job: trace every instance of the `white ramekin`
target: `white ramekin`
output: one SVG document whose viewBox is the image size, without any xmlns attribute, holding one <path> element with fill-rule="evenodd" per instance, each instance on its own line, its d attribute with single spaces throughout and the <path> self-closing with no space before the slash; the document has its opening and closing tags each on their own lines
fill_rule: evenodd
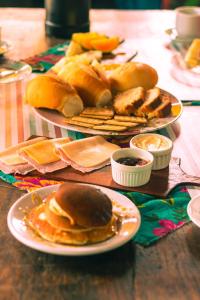
<svg viewBox="0 0 200 300">
<path fill-rule="evenodd" d="M 129 187 L 134 187 L 141 186 L 147 183 L 150 179 L 151 171 L 153 163 L 153 155 L 147 151 L 140 149 L 123 148 L 123 149 L 116 150 L 112 155 L 111 157 L 111 161 L 112 177 L 115 182 L 121 185 Z M 140 158 L 145 160 L 149 162 L 148 163 L 142 166 L 129 166 L 121 164 L 116 161 L 117 160 L 123 157 L 129 157 Z"/>
<path fill-rule="evenodd" d="M 171 154 L 173 146 L 173 145 L 172 141 L 168 138 L 164 136 L 158 134 L 152 133 L 143 133 L 145 134 L 140 134 L 133 137 L 130 141 L 130 147 L 133 149 L 142 149 L 135 145 L 135 143 L 137 140 L 138 139 L 144 138 L 148 136 L 157 137 L 163 139 L 166 143 L 166 144 L 165 148 L 154 150 L 145 150 L 151 153 L 154 157 L 154 160 L 152 170 L 160 170 L 166 168 L 169 164 L 171 158 Z"/>
</svg>

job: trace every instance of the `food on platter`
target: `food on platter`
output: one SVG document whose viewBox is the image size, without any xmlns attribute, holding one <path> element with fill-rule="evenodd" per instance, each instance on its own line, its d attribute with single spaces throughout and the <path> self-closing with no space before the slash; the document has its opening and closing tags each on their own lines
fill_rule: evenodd
<svg viewBox="0 0 200 300">
<path fill-rule="evenodd" d="M 125 116 L 115 115 L 114 118 L 116 120 L 126 122 L 126 121 L 129 122 L 133 122 L 139 124 L 145 124 L 147 123 L 147 119 L 144 117 L 129 116 Z"/>
<path fill-rule="evenodd" d="M 124 126 L 132 128 L 138 125 L 137 123 L 130 122 L 124 121 L 126 122 L 115 120 L 117 119 L 110 119 L 112 120 L 107 120 L 103 123 L 106 124 L 120 126 Z"/>
<path fill-rule="evenodd" d="M 102 125 L 97 125 L 93 126 L 93 129 L 98 130 L 113 131 L 120 132 L 125 131 L 129 128 L 125 126 L 115 125 L 108 125 L 104 124 Z"/>
<path fill-rule="evenodd" d="M 114 115 L 114 110 L 111 108 L 101 108 L 91 107 L 87 107 L 89 108 L 86 108 L 82 111 L 82 115 L 86 115 L 99 116 L 104 116 L 113 117 Z"/>
<path fill-rule="evenodd" d="M 100 62 L 95 59 L 95 60 L 92 61 L 91 65 L 93 69 L 97 74 L 99 76 L 106 86 L 106 87 L 110 89 L 111 88 L 110 83 L 110 81 L 106 73 L 106 71 Z"/>
<path fill-rule="evenodd" d="M 40 204 L 31 209 L 26 215 L 25 220 L 26 224 L 32 228 L 34 232 L 44 239 L 56 243 L 70 244 L 77 245 L 83 245 L 103 241 L 114 235 L 117 231 L 117 225 L 118 217 L 113 211 L 113 207 L 111 199 L 99 189 L 85 185 L 70 183 L 64 183 L 59 187 L 57 191 L 49 194 L 45 200 Z"/>
<path fill-rule="evenodd" d="M 114 102 L 114 106 L 115 110 L 118 114 L 125 115 L 130 115 L 132 114 L 136 116 L 142 117 L 146 117 L 149 119 L 153 117 L 164 117 L 170 114 L 171 110 L 171 104 L 170 100 L 168 96 L 162 94 L 159 88 L 155 87 L 155 88 L 150 89 L 145 92 L 143 88 L 137 88 L 131 89 L 120 94 L 115 98 Z"/>
<path fill-rule="evenodd" d="M 89 118 L 82 116 L 76 116 L 72 118 L 71 119 L 71 120 L 86 123 L 97 125 L 99 125 L 103 124 L 103 120 L 99 119 Z"/>
<path fill-rule="evenodd" d="M 129 115 L 132 113 L 143 104 L 145 96 L 145 91 L 143 87 L 137 87 L 128 90 L 117 95 L 114 100 L 114 104 L 113 105 L 116 113 L 122 115 Z"/>
<path fill-rule="evenodd" d="M 58 73 L 64 65 L 65 65 L 71 62 L 75 62 L 84 64 L 88 65 L 92 63 L 94 60 L 98 61 L 102 59 L 102 55 L 101 51 L 94 50 L 88 51 L 81 54 L 73 55 L 75 56 L 65 57 L 62 58 L 50 69 L 56 73 Z"/>
<path fill-rule="evenodd" d="M 56 147 L 61 146 L 59 145 L 65 144 L 71 141 L 71 139 L 67 137 L 65 138 L 61 138 L 45 140 L 22 148 L 18 152 L 20 157 L 29 163 L 33 168 L 37 170 L 41 173 L 44 174 L 50 172 L 51 172 L 62 169 L 68 166 L 68 164 L 60 159 L 56 152 Z"/>
<path fill-rule="evenodd" d="M 83 110 L 79 116 L 72 117 L 65 120 L 66 124 L 74 125 L 88 128 L 96 130 L 111 131 L 117 131 L 122 132 L 131 130 L 137 126 L 148 126 L 148 120 L 154 118 L 162 118 L 166 117 L 170 115 L 172 110 L 172 104 L 170 98 L 170 96 L 162 91 L 157 87 L 151 89 L 146 91 L 141 87 L 128 90 L 117 95 L 114 100 L 113 108 L 87 108 Z"/>
<path fill-rule="evenodd" d="M 81 112 L 80 116 L 86 117 L 87 115 L 87 117 L 96 119 L 107 120 L 112 118 L 112 116 L 102 115 L 96 115 L 88 114 L 90 115 L 82 114 Z"/>
<path fill-rule="evenodd" d="M 5 150 L 0 152 L 0 170 L 7 174 L 14 173 L 26 174 L 34 169 L 32 165 L 31 165 L 25 160 L 21 157 L 19 156 L 18 151 L 22 148 L 28 146 L 33 145 L 36 143 L 46 140 L 46 138 L 44 137 L 40 137 L 24 142 L 17 144 L 19 145 L 9 147 Z"/>
<path fill-rule="evenodd" d="M 53 77 L 45 75 L 39 75 L 28 82 L 25 95 L 25 102 L 33 106 L 34 107 L 54 109 L 62 113 L 67 117 L 78 115 L 83 109 L 83 103 L 80 97 L 75 90 L 70 84 L 66 83 L 65 84 Z"/>
<path fill-rule="evenodd" d="M 148 117 L 149 119 L 154 118 L 162 118 L 168 116 L 170 114 L 172 105 L 169 99 L 165 98 L 164 97 L 163 101 L 155 110 L 148 113 Z"/>
<path fill-rule="evenodd" d="M 69 143 L 57 146 L 58 153 L 60 158 L 74 168 L 82 172 L 89 172 L 101 168 L 110 163 L 110 158 L 112 153 L 116 150 L 120 148 L 120 147 L 107 141 L 101 136 L 95 136 L 87 138 L 81 140 L 73 141 Z"/>
<path fill-rule="evenodd" d="M 146 64 L 138 62 L 130 62 L 122 64 L 111 72 L 109 76 L 110 81 L 112 90 L 115 92 L 122 92 L 132 88 L 141 87 L 142 87 L 147 90 L 153 88 L 157 83 L 158 79 L 158 75 L 155 69 L 152 67 Z"/>
<path fill-rule="evenodd" d="M 76 43 L 81 46 L 82 49 L 89 50 L 99 50 L 103 52 L 110 52 L 117 48 L 119 45 L 121 41 L 120 41 L 119 37 L 115 36 L 109 37 L 104 34 L 100 34 L 95 32 L 89 32 L 87 33 L 74 33 L 72 36 L 72 41 Z M 76 47 L 77 51 L 80 51 L 80 47 L 79 49 L 77 45 Z M 76 54 L 76 51 L 73 51 L 73 53 L 75 52 Z M 73 46 L 74 48 L 75 50 L 75 46 Z"/>
<path fill-rule="evenodd" d="M 154 111 L 162 102 L 162 97 L 161 92 L 159 88 L 155 87 L 155 88 L 150 89 L 146 91 L 144 99 L 144 102 L 138 109 L 135 113 L 137 116 L 148 116 L 150 112 Z"/>
<path fill-rule="evenodd" d="M 62 81 L 71 85 L 76 89 L 83 101 L 85 106 L 103 107 L 112 103 L 112 96 L 111 91 L 107 88 L 105 84 L 102 80 L 93 69 L 89 66 L 82 64 L 75 63 L 71 62 L 63 66 L 61 70 L 57 75 Z"/>
<path fill-rule="evenodd" d="M 155 88 L 150 89 L 146 91 L 145 96 L 145 110 L 147 111 L 155 109 L 161 102 L 161 92 L 159 88 L 155 87 Z"/>
<path fill-rule="evenodd" d="M 158 124 L 163 127 L 167 121 L 159 120 L 161 118 L 169 117 L 169 122 L 172 122 L 171 117 L 175 117 L 179 114 L 174 115 L 172 109 L 172 102 L 177 101 L 174 97 L 166 92 L 161 90 L 156 86 L 158 79 L 158 74 L 154 68 L 146 64 L 138 62 L 131 62 L 115 65 L 115 67 L 106 69 L 97 59 L 91 60 L 89 64 L 82 63 L 75 60 L 66 62 L 69 59 L 73 59 L 77 56 L 86 54 L 94 50 L 79 54 L 66 57 L 56 64 L 47 75 L 41 75 L 30 81 L 27 88 L 26 95 L 26 102 L 37 108 L 47 108 L 56 110 L 64 115 L 66 119 L 61 116 L 58 122 L 59 115 L 53 112 L 52 120 L 56 125 L 61 123 L 64 128 L 81 131 L 81 127 L 87 133 L 98 134 L 111 133 L 115 134 L 119 133 L 128 134 L 132 131 L 136 132 L 144 127 L 148 128 L 148 131 L 156 129 Z M 45 120 L 49 120 L 49 113 L 47 111 Z M 36 110 L 40 116 L 40 110 Z M 132 117 L 131 119 L 123 118 L 125 117 Z M 149 119 L 155 119 L 151 123 Z M 67 97 L 64 92 L 67 91 Z"/>
<path fill-rule="evenodd" d="M 191 44 L 186 53 L 184 60 L 188 68 L 193 68 L 200 65 L 200 39 L 194 39 Z"/>
</svg>

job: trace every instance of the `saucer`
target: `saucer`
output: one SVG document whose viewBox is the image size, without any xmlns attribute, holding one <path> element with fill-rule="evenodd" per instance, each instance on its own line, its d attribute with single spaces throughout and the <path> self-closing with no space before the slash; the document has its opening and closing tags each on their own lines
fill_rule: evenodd
<svg viewBox="0 0 200 300">
<path fill-rule="evenodd" d="M 187 207 L 187 211 L 188 215 L 192 222 L 198 226 L 199 228 L 200 226 L 200 194 L 191 199 Z"/>
</svg>

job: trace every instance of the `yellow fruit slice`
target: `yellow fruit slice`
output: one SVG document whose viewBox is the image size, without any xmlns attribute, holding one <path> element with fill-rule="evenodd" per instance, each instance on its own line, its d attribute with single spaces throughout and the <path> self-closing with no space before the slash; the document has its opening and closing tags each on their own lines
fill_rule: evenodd
<svg viewBox="0 0 200 300">
<path fill-rule="evenodd" d="M 94 49 L 92 45 L 91 46 L 91 41 L 96 39 L 105 38 L 105 35 L 99 34 L 95 32 L 89 32 L 87 33 L 74 33 L 72 36 L 72 40 L 78 43 L 84 48 L 88 50 L 90 50 Z"/>
<path fill-rule="evenodd" d="M 93 48 L 93 49 L 102 51 L 103 52 L 110 52 L 114 50 L 119 44 L 119 39 L 118 37 L 114 37 L 108 38 L 104 37 L 106 38 L 100 38 L 91 40 L 91 42 L 90 42 Z"/>
</svg>

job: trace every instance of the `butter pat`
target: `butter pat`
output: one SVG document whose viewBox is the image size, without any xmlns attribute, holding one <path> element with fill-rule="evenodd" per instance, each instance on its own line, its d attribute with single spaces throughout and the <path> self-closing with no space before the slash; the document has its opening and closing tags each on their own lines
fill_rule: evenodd
<svg viewBox="0 0 200 300">
<path fill-rule="evenodd" d="M 142 137 L 138 137 L 140 138 L 136 139 L 134 143 L 136 147 L 141 148 L 148 151 L 153 151 L 166 149 L 168 146 L 168 145 L 167 141 L 162 138 L 158 136 L 146 135 L 148 136 Z"/>
<path fill-rule="evenodd" d="M 173 148 L 172 142 L 170 139 L 164 136 L 157 134 L 151 133 L 147 133 L 145 134 L 140 134 L 133 137 L 130 142 L 130 147 L 133 148 L 140 148 L 146 150 L 151 153 L 154 157 L 153 165 L 152 170 L 158 170 L 166 168 L 169 164 L 171 158 L 172 146 Z"/>
</svg>

